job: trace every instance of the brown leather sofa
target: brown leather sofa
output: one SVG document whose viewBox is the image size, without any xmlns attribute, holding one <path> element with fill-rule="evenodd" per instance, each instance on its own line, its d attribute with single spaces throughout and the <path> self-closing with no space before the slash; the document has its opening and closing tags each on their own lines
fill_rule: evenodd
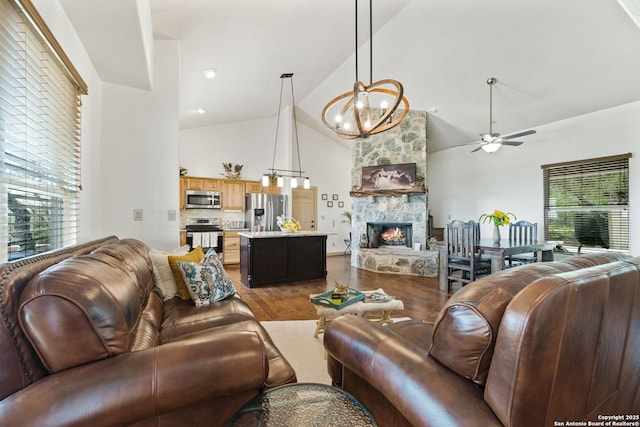
<svg viewBox="0 0 640 427">
<path fill-rule="evenodd" d="M 452 296 L 431 325 L 415 319 L 382 327 L 359 317 L 343 316 L 334 320 L 326 330 L 324 340 L 328 355 L 328 368 L 334 384 L 352 394 L 370 410 L 380 426 L 529 426 L 536 427 L 562 425 L 567 422 L 610 421 L 617 416 L 635 423 L 640 412 L 640 259 L 609 253 L 599 253 L 548 263 L 539 263 L 503 270 L 467 285 Z"/>
<path fill-rule="evenodd" d="M 5 264 L 0 269 L 0 426 L 222 426 L 241 405 L 268 388 L 297 381 L 295 372 L 278 350 L 247 304 L 235 296 L 205 307 L 195 307 L 192 302 L 174 299 L 164 304 L 154 283 L 148 247 L 141 241 L 111 237 Z"/>
</svg>

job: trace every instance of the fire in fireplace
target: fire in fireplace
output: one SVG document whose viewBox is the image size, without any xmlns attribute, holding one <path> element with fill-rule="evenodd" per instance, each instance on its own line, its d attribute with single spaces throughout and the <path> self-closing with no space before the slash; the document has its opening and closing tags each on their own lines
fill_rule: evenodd
<svg viewBox="0 0 640 427">
<path fill-rule="evenodd" d="M 398 227 L 395 227 L 382 232 L 381 237 L 383 244 L 389 244 L 393 245 L 398 244 L 405 244 L 406 234 L 403 230 Z"/>
<path fill-rule="evenodd" d="M 406 223 L 374 222 L 367 223 L 367 233 L 369 237 L 369 241 L 371 247 L 386 246 L 401 246 L 412 247 L 412 223 Z"/>
</svg>

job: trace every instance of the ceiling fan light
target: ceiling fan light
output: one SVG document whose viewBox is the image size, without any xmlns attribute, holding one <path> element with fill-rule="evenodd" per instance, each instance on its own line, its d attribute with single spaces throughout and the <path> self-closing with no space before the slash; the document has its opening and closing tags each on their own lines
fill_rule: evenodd
<svg viewBox="0 0 640 427">
<path fill-rule="evenodd" d="M 496 152 L 500 148 L 501 144 L 497 143 L 487 143 L 489 144 L 482 145 L 482 149 L 486 152 L 488 153 L 492 153 Z"/>
<path fill-rule="evenodd" d="M 304 181 L 303 188 L 305 189 L 309 189 L 310 187 L 310 180 L 309 178 L 305 178 Z"/>
<path fill-rule="evenodd" d="M 203 73 L 206 78 L 211 79 L 215 78 L 217 71 L 215 68 L 208 68 L 204 70 Z"/>
</svg>

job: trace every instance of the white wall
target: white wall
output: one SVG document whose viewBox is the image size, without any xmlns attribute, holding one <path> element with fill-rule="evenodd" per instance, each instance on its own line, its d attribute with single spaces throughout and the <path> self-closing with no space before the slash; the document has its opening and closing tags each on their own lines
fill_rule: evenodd
<svg viewBox="0 0 640 427">
<path fill-rule="evenodd" d="M 165 249 L 177 246 L 179 242 L 179 185 L 178 144 L 178 63 L 179 45 L 177 41 L 163 40 L 154 42 L 154 86 L 151 92 L 108 83 L 104 83 L 102 118 L 101 168 L 102 172 L 102 233 L 141 239 L 150 246 Z M 143 221 L 133 221 L 133 209 L 143 209 Z M 176 221 L 168 220 L 168 211 L 176 211 Z"/>
<path fill-rule="evenodd" d="M 436 227 L 442 227 L 452 219 L 477 219 L 481 213 L 489 213 L 496 209 L 513 212 L 519 218 L 543 224 L 543 179 L 541 165 L 628 153 L 633 153 L 630 162 L 630 189 L 631 235 L 630 252 L 634 255 L 640 255 L 640 161 L 638 148 L 640 140 L 640 101 L 625 105 L 537 127 L 537 134 L 522 139 L 527 142 L 519 147 L 502 147 L 498 152 L 491 154 L 480 151 L 472 154 L 470 147 L 459 147 L 429 154 L 428 168 L 429 207 Z M 491 225 L 483 225 L 482 235 L 491 235 Z"/>
</svg>

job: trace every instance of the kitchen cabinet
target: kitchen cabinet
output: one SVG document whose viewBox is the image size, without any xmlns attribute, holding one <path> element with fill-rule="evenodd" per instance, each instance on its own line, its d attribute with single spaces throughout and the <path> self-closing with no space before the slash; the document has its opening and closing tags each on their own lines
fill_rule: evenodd
<svg viewBox="0 0 640 427">
<path fill-rule="evenodd" d="M 271 183 L 270 183 L 268 187 L 263 187 L 262 191 L 263 193 L 272 194 L 281 194 L 281 188 L 276 185 L 277 184 Z"/>
<path fill-rule="evenodd" d="M 239 231 L 248 231 L 248 229 L 244 229 L 242 230 L 224 231 L 223 246 L 223 264 L 238 264 L 240 261 L 240 242 Z"/>
<path fill-rule="evenodd" d="M 180 231 L 179 245 L 182 246 L 186 245 L 187 244 L 186 239 L 186 231 Z"/>
<path fill-rule="evenodd" d="M 222 187 L 223 181 L 218 179 L 204 179 L 203 184 L 203 190 L 208 191 L 221 191 Z"/>
<path fill-rule="evenodd" d="M 204 178 L 188 177 L 185 178 L 186 184 L 186 190 L 203 190 L 204 188 Z"/>
<path fill-rule="evenodd" d="M 187 178 L 183 177 L 180 177 L 179 185 L 180 189 L 180 193 L 179 197 L 180 203 L 180 210 L 185 210 L 186 198 L 185 192 L 187 188 Z"/>
<path fill-rule="evenodd" d="M 222 210 L 227 211 L 245 211 L 245 182 L 236 180 L 222 180 Z"/>
<path fill-rule="evenodd" d="M 181 177 L 181 185 L 183 181 L 185 186 L 184 190 L 190 190 L 213 191 L 221 191 L 223 180 L 217 179 L 206 178 L 196 177 Z"/>
<path fill-rule="evenodd" d="M 262 193 L 263 191 L 263 187 L 261 181 L 245 181 L 245 192 L 248 193 Z"/>
<path fill-rule="evenodd" d="M 323 278 L 327 276 L 326 265 L 326 234 L 318 233 L 307 234 L 299 233 L 288 234 L 279 232 L 265 233 L 254 233 L 240 232 L 240 267 L 241 281 L 245 286 L 250 287 L 278 283 L 283 283 Z"/>
</svg>

